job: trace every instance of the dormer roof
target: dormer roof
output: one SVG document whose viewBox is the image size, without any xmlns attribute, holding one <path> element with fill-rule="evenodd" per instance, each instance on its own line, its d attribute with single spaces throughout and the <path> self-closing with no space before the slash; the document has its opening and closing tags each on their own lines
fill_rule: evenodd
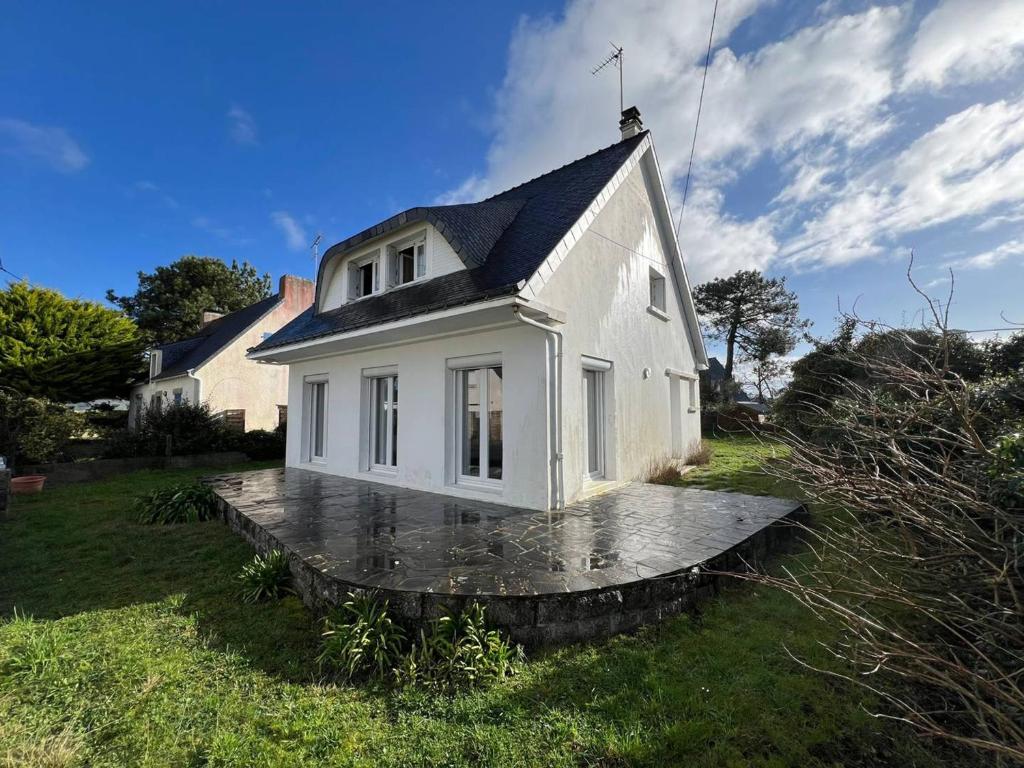
<svg viewBox="0 0 1024 768">
<path fill-rule="evenodd" d="M 322 312 L 316 312 L 322 282 L 319 276 L 315 305 L 252 350 L 257 352 L 333 334 L 342 333 L 415 315 L 516 293 L 521 283 L 531 277 L 647 135 L 645 131 L 478 203 L 413 208 L 383 221 L 331 247 L 324 256 L 319 275 L 323 276 L 327 261 L 342 257 L 350 250 L 416 221 L 429 222 L 446 238 L 468 269 L 404 286 L 401 291 L 387 291 Z"/>
</svg>

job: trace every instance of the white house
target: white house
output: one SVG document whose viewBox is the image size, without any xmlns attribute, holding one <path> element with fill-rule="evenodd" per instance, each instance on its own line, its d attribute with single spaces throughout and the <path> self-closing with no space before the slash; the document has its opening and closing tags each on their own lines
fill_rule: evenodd
<svg viewBox="0 0 1024 768">
<path fill-rule="evenodd" d="M 621 142 L 485 200 L 471 204 L 412 208 L 330 247 L 319 266 L 314 306 L 249 352 L 251 359 L 289 365 L 288 406 L 295 417 L 288 424 L 287 466 L 536 509 L 551 509 L 640 476 L 661 459 L 682 456 L 700 436 L 697 376 L 707 360 L 651 137 L 634 107 L 623 113 Z"/>
<path fill-rule="evenodd" d="M 129 406 L 129 427 L 134 428 L 146 406 L 178 402 L 207 402 L 214 413 L 229 419 L 244 429 L 273 429 L 287 418 L 288 373 L 284 368 L 259 364 L 247 358 L 247 350 L 266 339 L 311 306 L 313 299 L 313 282 L 286 274 L 280 278 L 278 293 L 240 310 L 225 315 L 204 311 L 200 331 L 194 336 L 151 349 L 149 355 L 150 368 L 148 378 L 133 388 Z"/>
</svg>

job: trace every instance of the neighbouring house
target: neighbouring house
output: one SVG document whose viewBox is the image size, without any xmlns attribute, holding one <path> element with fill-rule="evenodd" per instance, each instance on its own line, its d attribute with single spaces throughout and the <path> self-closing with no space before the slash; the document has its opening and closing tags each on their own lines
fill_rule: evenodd
<svg viewBox="0 0 1024 768">
<path fill-rule="evenodd" d="M 620 142 L 478 203 L 411 208 L 328 248 L 319 266 L 314 306 L 250 351 L 252 360 L 289 365 L 287 466 L 535 509 L 551 509 L 644 475 L 656 461 L 683 456 L 700 437 L 698 374 L 707 360 L 651 136 L 642 127 L 637 109 L 623 112 Z"/>
<path fill-rule="evenodd" d="M 246 357 L 247 350 L 270 336 L 309 308 L 313 302 L 314 286 L 312 281 L 285 274 L 280 280 L 278 293 L 240 310 L 224 315 L 214 312 L 204 312 L 200 331 L 194 336 L 150 349 L 148 377 L 132 389 L 129 408 L 129 428 L 136 427 L 146 407 L 185 402 L 205 402 L 230 425 L 242 429 L 273 429 L 287 420 L 288 371 L 280 367 L 261 364 Z"/>
</svg>

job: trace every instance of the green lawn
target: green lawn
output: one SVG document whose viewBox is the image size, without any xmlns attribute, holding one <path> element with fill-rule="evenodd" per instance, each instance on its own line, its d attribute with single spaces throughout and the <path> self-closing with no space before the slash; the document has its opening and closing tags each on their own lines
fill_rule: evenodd
<svg viewBox="0 0 1024 768">
<path fill-rule="evenodd" d="M 130 497 L 148 488 L 202 475 L 201 471 L 139 472 L 114 481 L 49 490 L 39 497 L 17 500 L 12 519 L 0 523 L 0 765 L 177 766 L 351 765 L 374 766 L 538 765 L 769 766 L 943 765 L 933 749 L 865 713 L 863 695 L 796 664 L 785 650 L 817 663 L 828 663 L 819 643 L 833 637 L 785 594 L 736 584 L 704 607 L 701 617 L 680 617 L 637 635 L 533 657 L 519 676 L 491 689 L 449 697 L 416 691 L 326 684 L 316 680 L 316 623 L 296 598 L 254 607 L 239 602 L 234 577 L 251 552 L 219 522 L 148 528 L 130 520 Z M 754 471 L 751 441 L 718 439 L 713 465 L 685 477 L 686 483 L 770 493 L 771 482 Z"/>
</svg>

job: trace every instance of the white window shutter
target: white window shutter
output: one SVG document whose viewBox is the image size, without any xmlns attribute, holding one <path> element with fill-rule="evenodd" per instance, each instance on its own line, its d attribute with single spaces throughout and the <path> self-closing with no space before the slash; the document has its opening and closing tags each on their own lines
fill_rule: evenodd
<svg viewBox="0 0 1024 768">
<path fill-rule="evenodd" d="M 348 272 L 348 297 L 350 301 L 359 297 L 360 286 L 359 275 L 359 271 L 357 267 L 354 263 L 350 263 L 347 268 Z"/>
<path fill-rule="evenodd" d="M 415 254 L 415 275 L 417 278 L 422 277 L 426 274 L 425 251 L 425 243 L 420 243 L 416 245 Z"/>
<path fill-rule="evenodd" d="M 399 281 L 400 269 L 400 261 L 396 249 L 392 246 L 388 246 L 385 252 L 385 256 L 387 267 L 387 278 L 386 287 L 389 289 L 397 285 Z"/>
</svg>

